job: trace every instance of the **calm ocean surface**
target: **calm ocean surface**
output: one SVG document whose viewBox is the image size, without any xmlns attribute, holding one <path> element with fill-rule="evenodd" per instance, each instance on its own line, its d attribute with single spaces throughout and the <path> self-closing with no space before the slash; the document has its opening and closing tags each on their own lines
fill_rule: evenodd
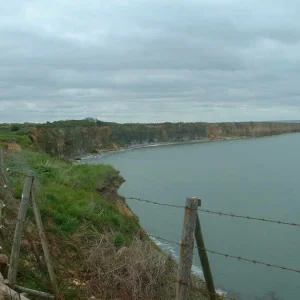
<svg viewBox="0 0 300 300">
<path fill-rule="evenodd" d="M 174 204 L 184 205 L 186 196 L 196 196 L 202 198 L 202 208 L 247 215 L 300 223 L 300 133 L 255 139 L 239 140 L 145 148 L 109 154 L 103 157 L 95 157 L 85 161 L 92 164 L 103 163 L 113 165 L 126 180 L 120 189 L 119 194 Z M 300 227 L 289 226 L 210 215 L 200 211 L 200 218 L 206 246 L 209 249 L 296 269 L 300 269 Z M 300 274 L 238 261 L 214 255 L 209 255 L 213 276 L 217 287 L 242 300 L 265 299 L 300 299 Z M 139 217 L 142 225 L 150 234 L 162 237 L 176 242 L 180 240 L 182 228 L 183 209 L 164 207 L 127 200 L 128 204 Z M 159 246 L 176 257 L 179 249 L 175 246 L 164 242 Z M 194 271 L 201 273 L 200 262 L 194 254 Z"/>
</svg>

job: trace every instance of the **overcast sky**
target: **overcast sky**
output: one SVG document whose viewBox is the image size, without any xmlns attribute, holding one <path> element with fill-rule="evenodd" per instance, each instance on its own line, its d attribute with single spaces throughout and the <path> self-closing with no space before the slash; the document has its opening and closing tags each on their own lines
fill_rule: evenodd
<svg viewBox="0 0 300 300">
<path fill-rule="evenodd" d="M 125 122 L 199 121 L 243 121 L 300 119 L 300 2 L 296 0 L 147 0 L 56 0 L 9 0 L 0 4 L 0 122 L 47 121 L 62 119 L 93 117 L 103 120 Z"/>
</svg>

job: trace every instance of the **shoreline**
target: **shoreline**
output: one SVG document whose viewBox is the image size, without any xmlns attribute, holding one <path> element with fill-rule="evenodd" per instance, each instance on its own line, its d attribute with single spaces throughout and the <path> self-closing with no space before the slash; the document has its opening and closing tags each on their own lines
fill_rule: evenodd
<svg viewBox="0 0 300 300">
<path fill-rule="evenodd" d="M 179 142 L 164 142 L 158 143 L 138 144 L 129 146 L 114 150 L 102 150 L 101 152 L 93 154 L 88 154 L 80 156 L 78 156 L 74 159 L 72 160 L 77 161 L 82 161 L 91 159 L 99 157 L 100 158 L 110 154 L 115 154 L 126 151 L 136 150 L 145 148 L 158 147 L 163 147 L 177 145 L 178 145 L 205 143 L 224 141 L 229 141 L 247 139 L 258 138 L 256 137 L 248 137 L 244 136 L 242 137 L 230 137 L 215 139 L 211 139 L 207 138 L 199 140 L 194 140 Z"/>
<path fill-rule="evenodd" d="M 257 137 L 226 137 L 228 138 L 212 139 L 208 139 L 208 138 L 200 140 L 195 140 L 180 142 L 167 142 L 148 144 L 138 144 L 123 148 L 115 150 L 103 150 L 102 153 L 86 155 L 80 158 L 79 160 L 75 161 L 75 163 L 84 163 L 84 161 L 90 160 L 103 157 L 107 155 L 113 154 L 117 154 L 121 152 L 136 150 L 144 148 L 159 147 L 163 147 L 177 145 L 193 144 L 215 142 L 230 141 L 255 138 Z M 173 249 L 169 247 L 166 248 L 165 246 L 170 246 L 155 239 L 151 238 L 152 242 L 163 251 L 166 255 L 170 255 L 178 265 L 178 257 L 175 253 Z M 205 283 L 203 272 L 200 267 L 193 264 L 192 267 L 192 274 Z M 224 288 L 216 287 L 216 293 L 221 296 L 228 296 L 228 291 Z M 132 211 L 130 207 L 126 201 L 126 204 L 131 211 Z M 140 225 L 141 229 L 143 227 Z"/>
<path fill-rule="evenodd" d="M 166 142 L 152 143 L 136 144 L 128 146 L 122 147 L 112 150 L 102 150 L 98 153 L 92 154 L 93 153 L 74 156 L 75 157 L 70 160 L 74 163 L 99 157 L 100 158 L 110 154 L 115 154 L 126 151 L 136 150 L 144 148 L 159 147 L 163 147 L 177 145 L 193 144 L 204 143 L 216 142 L 229 141 L 252 139 L 264 138 L 277 136 L 289 134 L 300 134 L 300 132 L 285 132 L 287 133 L 274 134 L 270 135 L 258 136 L 248 136 L 230 137 L 216 138 L 210 139 L 212 138 L 206 138 L 199 140 L 195 140 L 175 142 Z"/>
<path fill-rule="evenodd" d="M 279 135 L 286 134 L 284 133 L 282 134 L 269 135 L 261 136 L 249 136 L 231 137 L 216 139 L 207 139 L 209 138 L 199 140 L 195 140 L 180 142 L 170 142 L 147 144 L 138 144 L 114 150 L 104 150 L 102 153 L 96 154 L 87 155 L 82 158 L 82 164 L 86 160 L 91 160 L 103 157 L 107 155 L 114 154 L 131 150 L 146 148 L 157 147 L 178 145 L 193 144 L 214 142 L 229 141 L 249 139 L 254 139 L 270 137 L 269 138 Z M 155 245 L 159 247 L 166 255 L 171 255 L 176 262 L 178 262 L 178 258 L 170 245 L 166 243 L 163 243 L 155 239 L 151 239 Z M 234 296 L 234 290 L 226 290 L 226 287 L 220 287 L 216 286 L 217 293 L 221 296 L 229 297 Z M 204 281 L 203 275 L 200 267 L 193 264 L 192 274 L 193 273 L 195 277 L 196 275 L 200 280 Z M 300 132 L 291 132 L 290 134 L 295 134 Z M 127 202 L 126 203 L 131 211 L 131 209 Z"/>
</svg>

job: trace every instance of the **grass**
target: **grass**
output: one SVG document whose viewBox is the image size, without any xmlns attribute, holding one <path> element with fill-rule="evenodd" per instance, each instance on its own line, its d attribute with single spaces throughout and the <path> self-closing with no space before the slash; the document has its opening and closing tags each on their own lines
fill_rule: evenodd
<svg viewBox="0 0 300 300">
<path fill-rule="evenodd" d="M 40 209 L 44 226 L 50 246 L 50 251 L 53 255 L 60 283 L 60 289 L 64 292 L 63 299 L 82 299 L 78 295 L 80 288 L 75 286 L 70 289 L 70 282 L 64 279 L 71 277 L 65 275 L 66 270 L 72 270 L 79 273 L 83 259 L 84 253 L 87 246 L 97 242 L 99 236 L 108 233 L 113 234 L 115 247 L 119 248 L 129 245 L 136 235 L 140 227 L 136 218 L 128 217 L 120 214 L 115 203 L 106 201 L 96 189 L 98 185 L 102 186 L 106 185 L 112 187 L 117 186 L 122 180 L 117 171 L 110 165 L 73 165 L 45 154 L 24 149 L 21 153 L 5 153 L 5 167 L 9 168 L 10 185 L 16 198 L 20 200 L 26 172 L 31 169 L 35 176 L 35 193 Z M 45 267 L 41 269 L 37 264 L 36 260 L 32 254 L 32 248 L 29 252 L 24 249 L 20 263 L 20 272 L 27 275 L 19 277 L 19 283 L 27 287 L 45 291 L 49 281 Z M 33 244 L 37 245 L 38 251 L 37 256 L 42 255 L 38 234 L 35 230 L 33 214 L 30 207 L 28 214 L 29 219 L 26 226 L 30 233 Z"/>
<path fill-rule="evenodd" d="M 106 201 L 103 190 L 114 193 L 117 198 L 116 190 L 123 180 L 115 169 L 109 165 L 74 165 L 41 152 L 30 150 L 31 141 L 23 131 L 19 130 L 12 131 L 9 127 L 4 129 L 0 127 L 0 144 L 10 139 L 15 139 L 23 148 L 23 152 L 5 152 L 5 167 L 9 167 L 9 188 L 17 200 L 21 198 L 25 176 L 29 170 L 33 171 L 35 176 L 34 191 L 41 213 L 43 222 L 61 293 L 61 299 L 67 300 L 76 299 L 87 299 L 91 296 L 103 299 L 167 299 L 173 299 L 175 294 L 175 282 L 177 270 L 177 265 L 153 245 L 147 238 L 140 238 L 138 234 L 140 226 L 136 218 L 122 215 L 113 201 Z M 21 286 L 47 292 L 51 292 L 45 261 L 41 258 L 43 254 L 34 220 L 32 209 L 29 208 L 24 237 L 25 247 L 21 246 L 21 252 L 17 282 Z M 0 242 L 5 244 L 4 253 L 8 255 L 11 248 L 12 237 L 17 208 L 15 204 L 11 208 L 11 213 L 7 212 L 5 218 L 11 218 L 11 228 L 7 231 L 8 236 L 0 236 Z M 190 293 L 189 299 L 208 299 L 198 293 Z M 192 277 L 196 286 L 203 287 L 203 282 Z"/>
<path fill-rule="evenodd" d="M 0 126 L 0 144 L 1 146 L 5 145 L 5 142 L 10 140 L 14 140 L 23 147 L 28 147 L 32 142 L 28 135 L 28 131 L 25 129 L 21 129 L 14 131 L 11 130 L 10 127 L 6 126 L 7 127 Z"/>
<path fill-rule="evenodd" d="M 114 204 L 110 203 L 103 199 L 96 189 L 99 184 L 113 185 L 115 180 L 119 179 L 119 174 L 111 165 L 73 165 L 51 157 L 49 155 L 26 150 L 21 153 L 15 153 L 7 157 L 7 166 L 12 170 L 11 175 L 17 198 L 21 195 L 24 176 L 20 175 L 20 172 L 26 173 L 29 168 L 33 171 L 37 179 L 35 186 L 43 219 L 49 219 L 54 221 L 55 225 L 51 230 L 60 236 L 70 235 L 79 230 L 83 223 L 89 224 L 89 228 L 95 228 L 100 232 L 105 231 L 108 226 L 113 230 L 126 237 L 125 240 L 130 239 L 139 227 L 137 221 L 133 218 L 126 217 L 121 215 Z"/>
</svg>

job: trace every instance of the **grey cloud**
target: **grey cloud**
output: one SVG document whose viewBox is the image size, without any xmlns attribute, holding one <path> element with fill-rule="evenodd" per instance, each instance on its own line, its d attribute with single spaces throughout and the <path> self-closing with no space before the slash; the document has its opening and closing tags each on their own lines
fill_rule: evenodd
<svg viewBox="0 0 300 300">
<path fill-rule="evenodd" d="M 2 106 L 0 116 L 3 121 L 38 121 L 91 116 L 113 121 L 215 121 L 271 119 L 293 119 L 300 111 L 299 93 L 300 49 L 300 22 L 297 16 L 300 6 L 295 0 L 283 5 L 281 1 L 236 0 L 228 1 L 215 0 L 199 1 L 190 0 L 186 2 L 161 0 L 129 1 L 114 0 L 107 2 L 90 0 L 87 5 L 78 0 L 70 1 L 27 1 L 22 5 L 15 0 L 5 4 L 0 14 L 0 102 Z"/>
</svg>

